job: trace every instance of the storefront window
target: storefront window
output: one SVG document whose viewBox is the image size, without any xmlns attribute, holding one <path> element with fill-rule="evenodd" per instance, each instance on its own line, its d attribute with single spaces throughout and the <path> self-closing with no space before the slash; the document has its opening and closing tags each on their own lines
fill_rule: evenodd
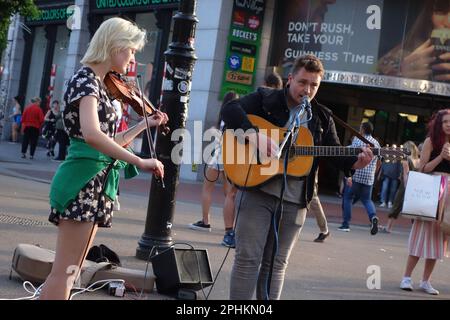
<svg viewBox="0 0 450 320">
<path fill-rule="evenodd" d="M 145 46 L 141 52 L 136 53 L 137 71 L 143 81 L 143 85 L 146 90 L 146 94 L 148 97 L 148 86 L 152 76 L 154 59 L 156 50 L 157 41 L 160 30 L 156 26 L 156 19 L 153 13 L 140 13 L 136 15 L 136 24 L 147 31 L 147 39 L 148 41 Z"/>
<path fill-rule="evenodd" d="M 52 96 L 52 100 L 57 100 L 62 101 L 63 95 L 64 80 L 65 66 L 67 59 L 68 48 L 69 42 L 69 31 L 65 25 L 61 25 L 57 27 L 57 32 L 56 43 L 54 51 L 53 60 L 52 64 L 56 64 L 56 72 L 54 82 L 54 88 Z"/>
<path fill-rule="evenodd" d="M 44 65 L 43 62 L 45 59 L 45 54 L 47 46 L 47 40 L 45 36 L 45 31 L 43 26 L 35 28 L 35 35 L 32 52 L 29 75 L 27 83 L 26 96 L 25 105 L 29 104 L 31 99 L 32 98 L 40 95 L 40 92 Z"/>
</svg>

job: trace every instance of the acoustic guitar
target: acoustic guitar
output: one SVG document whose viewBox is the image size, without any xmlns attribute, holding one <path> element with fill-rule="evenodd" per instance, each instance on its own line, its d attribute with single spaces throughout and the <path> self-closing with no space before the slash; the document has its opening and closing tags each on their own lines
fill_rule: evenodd
<svg viewBox="0 0 450 320">
<path fill-rule="evenodd" d="M 244 134 L 236 134 L 237 131 L 229 129 L 223 133 L 222 150 L 222 158 L 225 172 L 228 179 L 233 183 L 239 187 L 256 187 L 268 181 L 276 176 L 284 173 L 285 152 L 283 150 L 281 158 L 264 158 L 254 145 L 247 142 Z M 356 156 L 361 152 L 361 148 L 355 147 L 333 146 L 313 146 L 313 138 L 309 130 L 305 127 L 299 127 L 296 143 L 289 150 L 288 156 L 287 171 L 287 176 L 300 177 L 307 176 L 311 169 L 314 157 L 318 156 L 322 157 L 333 156 Z M 247 115 L 253 126 L 258 127 L 259 131 L 269 136 L 272 140 L 280 145 L 284 138 L 287 130 L 276 126 L 261 117 L 254 115 Z M 375 156 L 379 156 L 391 161 L 396 161 L 405 159 L 408 153 L 404 148 L 394 146 L 387 148 L 370 148 Z"/>
</svg>

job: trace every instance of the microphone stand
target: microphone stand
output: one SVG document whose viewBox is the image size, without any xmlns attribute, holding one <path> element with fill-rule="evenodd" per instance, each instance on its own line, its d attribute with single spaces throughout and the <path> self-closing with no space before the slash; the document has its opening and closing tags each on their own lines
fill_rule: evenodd
<svg viewBox="0 0 450 320">
<path fill-rule="evenodd" d="M 277 159 L 280 159 L 282 155 L 282 151 L 285 146 L 287 143 L 290 137 L 292 137 L 291 142 L 291 146 L 294 142 L 295 143 L 298 133 L 299 128 L 301 124 L 300 120 L 304 113 L 306 112 L 308 113 L 308 119 L 305 121 L 307 122 L 310 120 L 311 116 L 311 112 L 307 112 L 308 107 L 309 108 L 310 108 L 309 103 L 305 98 L 306 102 L 304 101 L 298 106 L 295 108 L 298 109 L 294 114 L 291 120 L 290 124 L 288 128 L 285 136 L 282 142 L 279 147 L 279 150 L 276 156 Z"/>
<path fill-rule="evenodd" d="M 301 119 L 304 113 L 307 112 L 307 117 L 306 122 L 308 122 L 312 117 L 311 107 L 306 96 L 305 96 L 301 104 L 296 107 L 297 111 L 293 115 L 285 136 L 279 148 L 276 158 L 279 159 L 282 157 L 283 150 L 286 145 L 289 145 L 285 150 L 284 160 L 283 181 L 280 192 L 279 203 L 273 216 L 272 225 L 274 229 L 274 240 L 269 271 L 267 281 L 266 300 L 269 300 L 270 296 L 270 290 L 273 271 L 274 262 L 278 247 L 278 236 L 280 223 L 282 218 L 284 195 L 287 183 L 287 172 L 290 148 L 295 144 L 301 124 Z"/>
</svg>

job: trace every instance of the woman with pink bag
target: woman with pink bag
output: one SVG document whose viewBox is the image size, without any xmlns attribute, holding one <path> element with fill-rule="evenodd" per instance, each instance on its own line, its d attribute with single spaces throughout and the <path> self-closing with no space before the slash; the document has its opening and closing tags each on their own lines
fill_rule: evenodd
<svg viewBox="0 0 450 320">
<path fill-rule="evenodd" d="M 437 260 L 442 259 L 446 251 L 447 245 L 447 237 L 442 231 L 437 221 L 431 221 L 415 220 L 410 233 L 408 246 L 409 250 L 409 254 L 403 279 L 400 284 L 401 289 L 409 291 L 413 291 L 413 284 L 411 279 L 411 275 L 420 258 L 425 258 L 425 265 L 422 278 L 419 288 L 429 294 L 438 295 L 439 291 L 433 288 L 430 282 L 431 275 L 434 269 Z M 420 158 L 419 171 L 426 173 L 435 173 L 450 174 L 450 109 L 443 109 L 434 114 L 428 126 L 428 136 L 424 142 Z"/>
</svg>

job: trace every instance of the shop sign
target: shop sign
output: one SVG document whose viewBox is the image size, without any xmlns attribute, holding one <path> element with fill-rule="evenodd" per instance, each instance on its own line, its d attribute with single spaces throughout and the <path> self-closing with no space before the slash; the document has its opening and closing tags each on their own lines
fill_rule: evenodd
<svg viewBox="0 0 450 320">
<path fill-rule="evenodd" d="M 441 95 L 447 95 L 450 90 L 450 72 L 448 68 L 450 47 L 450 28 L 444 23 L 450 11 L 449 0 L 410 0 L 398 1 L 376 0 L 338 0 L 332 1 L 307 0 L 279 2 L 274 24 L 276 37 L 272 40 L 269 65 L 280 67 L 286 78 L 295 59 L 305 54 L 313 54 L 321 59 L 327 72 L 323 81 L 396 89 Z"/>
<path fill-rule="evenodd" d="M 450 85 L 442 82 L 436 82 L 424 80 L 412 79 L 397 77 L 380 75 L 370 74 L 355 73 L 340 71 L 326 70 L 323 81 L 327 82 L 372 87 L 381 87 L 385 88 L 410 91 L 420 93 L 424 93 L 437 95 L 450 96 Z"/>
<path fill-rule="evenodd" d="M 68 6 L 49 8 L 40 8 L 38 16 L 34 18 L 26 17 L 26 23 L 30 25 L 42 24 L 57 23 L 65 23 L 69 17 L 73 15 L 74 11 L 71 7 L 74 6 Z"/>
<path fill-rule="evenodd" d="M 255 83 L 254 83 L 256 68 L 261 40 L 261 36 L 265 6 L 265 0 L 254 0 L 250 1 L 242 0 L 233 0 L 232 19 L 229 31 L 226 58 L 220 95 L 221 100 L 227 91 L 234 91 L 240 95 L 244 95 L 253 91 Z"/>
<path fill-rule="evenodd" d="M 144 9 L 156 8 L 164 6 L 170 6 L 177 5 L 181 0 L 91 0 L 92 4 L 91 8 L 93 8 L 93 10 L 112 9 L 126 8 L 141 7 Z"/>
<path fill-rule="evenodd" d="M 232 41 L 231 40 L 229 49 L 232 53 L 233 52 L 244 54 L 251 56 L 255 56 L 256 54 L 256 46 L 238 42 Z"/>
<path fill-rule="evenodd" d="M 226 81 L 234 83 L 242 84 L 247 85 L 251 85 L 252 83 L 253 78 L 252 74 L 238 72 L 232 71 L 227 71 L 226 76 Z"/>
</svg>

